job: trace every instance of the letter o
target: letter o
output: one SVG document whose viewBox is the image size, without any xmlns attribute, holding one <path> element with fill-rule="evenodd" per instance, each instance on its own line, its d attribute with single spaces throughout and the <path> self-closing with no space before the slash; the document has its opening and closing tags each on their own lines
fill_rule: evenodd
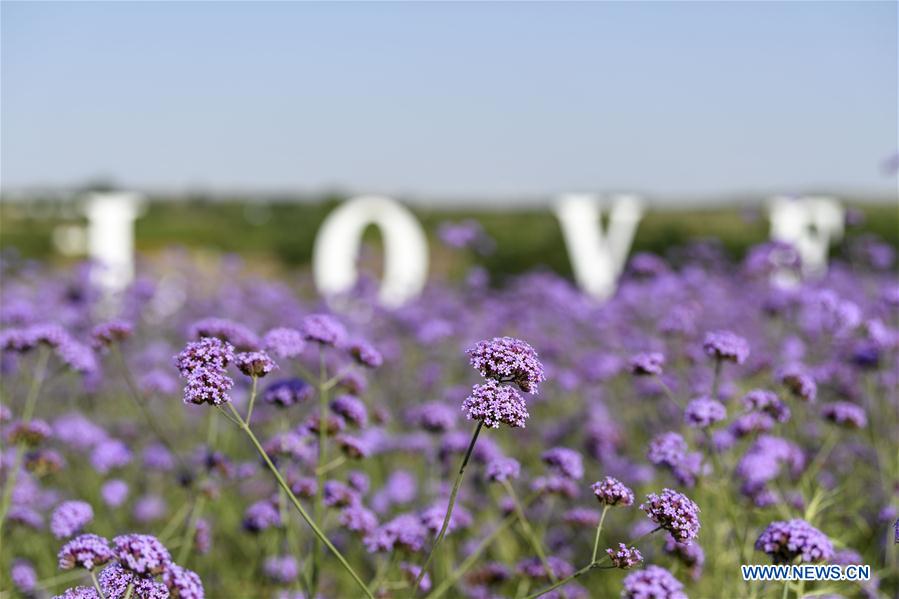
<svg viewBox="0 0 899 599">
<path fill-rule="evenodd" d="M 313 274 L 317 289 L 326 298 L 349 291 L 355 285 L 358 275 L 356 263 L 358 259 L 363 231 L 369 225 L 376 225 L 381 232 L 384 248 L 384 273 L 379 292 L 379 298 L 382 304 L 389 307 L 396 307 L 419 295 L 426 282 L 428 267 L 428 248 L 426 236 L 415 216 L 404 206 L 390 198 L 381 196 L 360 196 L 347 201 L 328 215 L 318 231 L 313 248 Z"/>
</svg>

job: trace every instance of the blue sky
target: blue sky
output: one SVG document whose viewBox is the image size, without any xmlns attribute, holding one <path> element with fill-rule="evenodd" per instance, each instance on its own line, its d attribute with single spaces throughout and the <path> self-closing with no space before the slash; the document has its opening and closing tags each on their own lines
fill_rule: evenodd
<svg viewBox="0 0 899 599">
<path fill-rule="evenodd" d="M 893 2 L 497 4 L 381 3 L 2 3 L 2 185 L 7 189 L 36 185 L 67 185 L 104 175 L 129 186 L 177 190 L 194 188 L 314 191 L 335 186 L 354 191 L 384 191 L 436 198 L 539 195 L 571 190 L 633 190 L 659 196 L 815 191 L 895 193 L 896 180 L 885 175 L 880 164 L 897 150 L 897 8 Z"/>
</svg>

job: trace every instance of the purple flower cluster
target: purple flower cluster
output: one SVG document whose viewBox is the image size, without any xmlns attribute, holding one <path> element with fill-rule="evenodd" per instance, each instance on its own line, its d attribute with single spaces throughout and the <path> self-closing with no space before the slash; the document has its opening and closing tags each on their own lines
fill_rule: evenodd
<svg viewBox="0 0 899 599">
<path fill-rule="evenodd" d="M 574 480 L 579 480 L 583 478 L 584 472 L 582 457 L 579 453 L 568 448 L 561 447 L 557 447 L 545 451 L 541 456 L 542 461 L 550 466 L 553 471 L 562 476 Z"/>
<path fill-rule="evenodd" d="M 60 550 L 58 554 L 58 565 L 60 569 L 67 570 L 77 567 L 91 570 L 110 561 L 114 556 L 106 539 L 94 534 L 82 534 L 66 543 Z"/>
<path fill-rule="evenodd" d="M 707 428 L 716 423 L 723 421 L 726 417 L 726 408 L 722 403 L 714 399 L 702 397 L 693 400 L 688 403 L 684 412 L 684 420 L 687 425 L 696 428 Z"/>
<path fill-rule="evenodd" d="M 607 476 L 603 480 L 595 482 L 592 486 L 593 492 L 600 504 L 608 506 L 629 506 L 633 504 L 634 500 L 634 495 L 633 491 L 617 479 Z"/>
<path fill-rule="evenodd" d="M 642 376 L 657 376 L 662 374 L 665 361 L 664 355 L 657 352 L 649 352 L 637 354 L 630 359 L 630 372 L 635 375 Z"/>
<path fill-rule="evenodd" d="M 650 493 L 640 507 L 657 525 L 671 533 L 672 537 L 679 542 L 684 543 L 691 541 L 697 537 L 700 529 L 699 508 L 694 502 L 684 495 L 666 487 L 660 495 Z"/>
<path fill-rule="evenodd" d="M 187 381 L 184 391 L 184 404 L 200 404 L 219 405 L 231 401 L 228 393 L 235 384 L 224 369 L 235 360 L 234 349 L 230 342 L 213 337 L 205 337 L 197 341 L 188 343 L 185 348 L 175 358 L 175 364 L 181 374 Z"/>
<path fill-rule="evenodd" d="M 283 408 L 306 402 L 314 396 L 315 392 L 313 387 L 301 379 L 297 378 L 278 380 L 270 385 L 263 391 L 261 397 L 264 402 Z"/>
<path fill-rule="evenodd" d="M 624 569 L 629 569 L 643 562 L 643 557 L 640 551 L 635 547 L 629 547 L 623 543 L 619 543 L 617 548 L 607 548 L 606 552 L 610 558 L 611 563 L 617 568 Z"/>
<path fill-rule="evenodd" d="M 303 352 L 306 344 L 303 335 L 295 329 L 280 327 L 271 330 L 266 333 L 263 338 L 263 345 L 266 350 L 279 358 L 286 359 L 299 357 Z"/>
<path fill-rule="evenodd" d="M 247 376 L 254 377 L 263 377 L 275 370 L 278 369 L 278 365 L 263 351 L 255 351 L 251 352 L 243 352 L 235 355 L 235 364 L 238 369 Z"/>
<path fill-rule="evenodd" d="M 93 520 L 94 513 L 90 504 L 82 501 L 67 501 L 60 504 L 52 513 L 50 527 L 52 532 L 57 539 L 61 539 L 70 537 L 78 533 L 89 523 Z"/>
<path fill-rule="evenodd" d="M 847 428 L 865 428 L 867 425 L 867 417 L 864 408 L 853 403 L 842 401 L 825 404 L 822 408 L 822 415 L 825 420 Z"/>
<path fill-rule="evenodd" d="M 706 354 L 720 361 L 729 361 L 739 364 L 743 364 L 749 356 L 749 345 L 745 338 L 741 337 L 730 331 L 722 330 L 707 333 L 703 343 L 703 349 Z"/>
<path fill-rule="evenodd" d="M 787 521 L 776 521 L 771 523 L 760 535 L 755 543 L 755 548 L 766 553 L 771 556 L 775 563 L 789 563 L 798 557 L 801 562 L 817 562 L 830 560 L 833 555 L 833 547 L 831 542 L 825 534 L 804 520 L 800 519 L 794 519 Z"/>
<path fill-rule="evenodd" d="M 501 382 L 515 383 L 521 390 L 527 393 L 537 393 L 539 384 L 545 380 L 544 370 L 537 353 L 529 344 L 521 340 L 510 337 L 499 337 L 482 341 L 467 350 L 471 364 L 483 377 Z"/>
<path fill-rule="evenodd" d="M 470 394 L 464 401 L 462 406 L 470 420 L 482 420 L 485 426 L 492 428 L 498 428 L 502 423 L 514 428 L 524 428 L 529 415 L 524 399 L 517 390 L 507 385 L 503 385 L 492 379 L 488 379 L 483 384 L 475 385 Z"/>
<path fill-rule="evenodd" d="M 651 565 L 643 569 L 633 572 L 624 578 L 623 582 L 622 599 L 687 599 L 687 595 L 683 591 L 683 585 L 667 570 L 659 566 Z"/>
<path fill-rule="evenodd" d="M 344 340 L 346 336 L 346 330 L 340 322 L 332 316 L 325 314 L 314 314 L 305 317 L 302 322 L 301 329 L 304 339 L 311 342 L 317 343 L 323 346 L 336 346 L 341 344 Z"/>
</svg>

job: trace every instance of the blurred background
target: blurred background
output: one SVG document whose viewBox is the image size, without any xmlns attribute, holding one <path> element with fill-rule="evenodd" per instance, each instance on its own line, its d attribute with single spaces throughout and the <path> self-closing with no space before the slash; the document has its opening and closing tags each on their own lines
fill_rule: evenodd
<svg viewBox="0 0 899 599">
<path fill-rule="evenodd" d="M 134 190 L 147 198 L 135 230 L 136 249 L 147 256 L 176 244 L 197 252 L 236 252 L 271 269 L 306 267 L 319 223 L 340 201 L 359 193 L 385 193 L 410 206 L 432 237 L 441 222 L 476 217 L 494 243 L 481 260 L 494 276 L 506 276 L 540 266 L 571 275 L 560 226 L 549 208 L 557 194 L 573 191 L 638 193 L 650 207 L 638 229 L 633 250 L 663 253 L 687 241 L 715 237 L 734 256 L 769 236 L 766 202 L 771 195 L 829 194 L 846 204 L 851 236 L 873 233 L 898 248 L 897 4 L 892 2 L 732 3 L 106 3 L 2 2 L 2 161 L 0 171 L 0 247 L 18 255 L 64 261 L 80 257 L 85 192 L 106 189 Z M 376 250 L 379 238 L 373 231 L 367 238 Z"/>
</svg>

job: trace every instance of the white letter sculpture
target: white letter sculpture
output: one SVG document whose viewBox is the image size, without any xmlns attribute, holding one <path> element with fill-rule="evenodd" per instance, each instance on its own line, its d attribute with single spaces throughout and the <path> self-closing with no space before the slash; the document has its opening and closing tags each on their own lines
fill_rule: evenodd
<svg viewBox="0 0 899 599">
<path fill-rule="evenodd" d="M 602 301 L 614 294 L 618 277 L 623 269 L 639 222 L 643 213 L 641 202 L 638 197 L 630 195 L 615 196 L 612 200 L 607 233 L 603 231 L 600 219 L 602 207 L 597 196 L 590 194 L 567 194 L 560 197 L 555 206 L 554 211 L 560 223 L 576 280 L 582 290 Z"/>
<path fill-rule="evenodd" d="M 90 194 L 85 207 L 85 213 L 88 220 L 87 241 L 88 257 L 99 267 L 96 273 L 96 281 L 107 294 L 122 291 L 131 281 L 134 275 L 134 222 L 138 215 L 142 197 L 136 193 L 118 192 Z"/>
<path fill-rule="evenodd" d="M 831 241 L 839 240 L 843 236 L 844 222 L 844 210 L 837 200 L 825 197 L 805 197 L 797 198 L 782 196 L 771 199 L 769 207 L 772 239 L 792 244 L 799 253 L 802 263 L 803 274 L 807 276 L 820 276 L 826 272 L 828 253 Z"/>
<path fill-rule="evenodd" d="M 358 258 L 363 231 L 368 225 L 375 224 L 381 232 L 384 249 L 384 273 L 379 292 L 380 301 L 387 307 L 396 307 L 417 296 L 425 285 L 428 268 L 428 249 L 426 236 L 414 215 L 402 205 L 390 198 L 378 196 L 362 196 L 348 200 L 330 214 L 322 224 L 314 242 L 313 261 L 314 279 L 319 292 L 327 297 L 350 291 L 358 277 L 356 263 Z"/>
</svg>

